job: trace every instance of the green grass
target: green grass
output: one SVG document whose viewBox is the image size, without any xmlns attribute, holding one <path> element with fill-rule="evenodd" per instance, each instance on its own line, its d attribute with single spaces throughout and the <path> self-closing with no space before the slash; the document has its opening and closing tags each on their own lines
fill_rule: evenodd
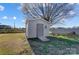
<svg viewBox="0 0 79 59">
<path fill-rule="evenodd" d="M 55 37 L 61 39 L 63 39 L 75 41 L 79 42 L 79 35 L 56 35 L 58 36 L 54 35 L 50 35 L 51 37 Z"/>
<path fill-rule="evenodd" d="M 23 33 L 10 33 L 6 34 L 0 34 L 0 54 L 3 55 L 10 54 L 8 55 L 13 54 L 11 55 L 18 54 L 32 54 L 31 48 L 30 47 L 26 39 L 25 38 L 25 34 Z"/>
<path fill-rule="evenodd" d="M 30 44 L 35 54 L 40 55 L 40 54 L 45 55 L 51 55 L 49 54 L 56 55 L 64 55 L 68 54 L 66 55 L 75 54 L 79 54 L 79 40 L 77 40 L 73 37 L 69 37 L 61 35 L 59 36 L 55 36 L 51 35 L 46 38 L 50 39 L 50 41 L 45 42 L 41 41 L 38 39 L 29 39 Z M 77 39 L 79 38 L 78 36 Z M 76 37 L 76 36 L 75 35 L 75 37 Z"/>
</svg>

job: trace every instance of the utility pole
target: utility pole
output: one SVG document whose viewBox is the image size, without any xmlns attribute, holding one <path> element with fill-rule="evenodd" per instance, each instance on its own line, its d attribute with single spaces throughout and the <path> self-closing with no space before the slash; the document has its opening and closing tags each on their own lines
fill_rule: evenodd
<svg viewBox="0 0 79 59">
<path fill-rule="evenodd" d="M 14 21 L 14 30 L 15 28 L 15 19 Z"/>
<path fill-rule="evenodd" d="M 16 17 L 15 16 L 13 17 L 14 21 L 14 30 L 15 28 L 15 23 Z"/>
</svg>

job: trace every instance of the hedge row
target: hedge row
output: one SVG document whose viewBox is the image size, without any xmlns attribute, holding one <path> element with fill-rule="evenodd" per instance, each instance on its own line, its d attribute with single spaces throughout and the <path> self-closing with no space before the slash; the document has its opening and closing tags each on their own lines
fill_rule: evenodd
<svg viewBox="0 0 79 59">
<path fill-rule="evenodd" d="M 26 32 L 24 30 L 16 29 L 0 29 L 0 33 L 19 33 Z"/>
</svg>

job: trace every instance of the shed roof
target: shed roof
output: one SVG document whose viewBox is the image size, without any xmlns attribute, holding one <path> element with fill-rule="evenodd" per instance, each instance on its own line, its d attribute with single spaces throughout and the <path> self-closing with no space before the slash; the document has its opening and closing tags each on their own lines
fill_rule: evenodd
<svg viewBox="0 0 79 59">
<path fill-rule="evenodd" d="M 37 18 L 39 19 L 28 19 L 27 18 L 26 23 L 30 21 L 40 20 L 48 23 L 49 24 L 51 23 L 45 20 L 41 19 Z"/>
</svg>

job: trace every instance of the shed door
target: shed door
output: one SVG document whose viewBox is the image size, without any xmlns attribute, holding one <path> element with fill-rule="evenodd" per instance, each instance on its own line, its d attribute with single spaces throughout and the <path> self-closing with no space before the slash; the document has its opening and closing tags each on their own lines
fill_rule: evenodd
<svg viewBox="0 0 79 59">
<path fill-rule="evenodd" d="M 37 33 L 36 31 L 37 37 L 43 36 L 44 31 L 43 26 L 43 24 L 37 24 L 37 28 L 36 26 L 37 30 Z"/>
</svg>

